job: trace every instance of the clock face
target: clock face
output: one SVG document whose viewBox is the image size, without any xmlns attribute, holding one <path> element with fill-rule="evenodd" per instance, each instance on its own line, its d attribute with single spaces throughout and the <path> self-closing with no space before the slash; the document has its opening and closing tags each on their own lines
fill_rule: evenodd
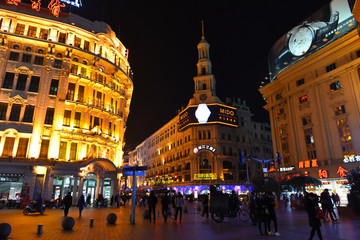
<svg viewBox="0 0 360 240">
<path fill-rule="evenodd" d="M 207 99 L 207 95 L 205 94 L 201 94 L 200 96 L 200 100 L 205 101 Z"/>
<path fill-rule="evenodd" d="M 311 46 L 313 40 L 313 36 L 314 36 L 313 32 L 309 27 L 303 26 L 301 27 L 300 27 L 293 33 L 289 39 L 289 43 L 288 44 L 290 52 L 295 56 L 301 56 L 305 54 L 309 49 Z"/>
</svg>

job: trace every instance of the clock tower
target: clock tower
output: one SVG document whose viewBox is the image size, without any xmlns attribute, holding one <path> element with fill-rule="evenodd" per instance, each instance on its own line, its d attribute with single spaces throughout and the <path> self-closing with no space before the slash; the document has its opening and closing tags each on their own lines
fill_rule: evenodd
<svg viewBox="0 0 360 240">
<path fill-rule="evenodd" d="M 197 105 L 203 103 L 223 103 L 216 95 L 216 91 L 215 86 L 216 83 L 214 75 L 212 73 L 212 65 L 210 59 L 209 52 L 210 44 L 205 40 L 204 31 L 204 25 L 202 20 L 202 35 L 200 43 L 197 45 L 198 53 L 198 61 L 196 65 L 197 67 L 197 76 L 194 77 L 194 91 L 193 98 L 189 100 L 189 105 Z"/>
</svg>

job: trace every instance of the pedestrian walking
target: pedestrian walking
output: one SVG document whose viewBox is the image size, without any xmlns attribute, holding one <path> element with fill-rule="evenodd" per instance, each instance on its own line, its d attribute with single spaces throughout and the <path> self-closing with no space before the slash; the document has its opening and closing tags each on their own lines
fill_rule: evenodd
<svg viewBox="0 0 360 240">
<path fill-rule="evenodd" d="M 83 210 L 85 206 L 85 198 L 83 194 L 82 194 L 79 199 L 77 205 L 79 209 L 79 217 L 80 219 Z"/>
<path fill-rule="evenodd" d="M 268 228 L 268 222 L 267 224 L 268 218 L 268 211 L 266 207 L 266 203 L 264 201 L 264 196 L 263 196 L 256 194 L 255 202 L 256 204 L 256 217 L 258 224 L 259 230 L 261 235 L 265 235 L 264 234 L 268 235 L 267 226 Z M 262 223 L 264 226 L 264 231 L 262 231 Z"/>
<path fill-rule="evenodd" d="M 91 203 L 91 196 L 89 192 L 87 195 L 86 202 L 86 206 L 89 206 Z"/>
<path fill-rule="evenodd" d="M 276 213 L 274 208 L 275 206 L 275 202 L 274 195 L 270 192 L 269 191 L 266 195 L 264 200 L 269 214 L 268 215 L 268 222 L 267 220 L 268 226 L 268 234 L 271 235 L 272 235 L 271 230 L 271 222 L 274 222 L 274 228 L 275 232 L 274 235 L 277 236 L 281 236 L 279 232 L 278 231 L 277 220 Z"/>
<path fill-rule="evenodd" d="M 65 196 L 63 200 L 64 206 L 64 213 L 65 217 L 67 217 L 69 210 L 72 204 L 72 199 L 71 192 L 68 192 L 66 196 Z"/>
<path fill-rule="evenodd" d="M 182 219 L 182 210 L 184 205 L 184 201 L 185 202 L 182 194 L 180 193 L 182 192 L 178 192 L 178 193 L 175 199 L 175 206 L 176 208 L 175 219 L 176 222 L 178 214 L 180 211 L 180 215 L 179 219 L 181 223 Z"/>
<path fill-rule="evenodd" d="M 257 225 L 256 218 L 256 208 L 255 197 L 255 193 L 253 192 L 251 192 L 249 200 L 250 212 L 250 216 L 252 223 L 252 225 L 256 226 Z"/>
<path fill-rule="evenodd" d="M 308 219 L 310 227 L 312 227 L 309 240 L 312 240 L 316 231 L 320 240 L 323 240 L 320 228 L 321 227 L 321 223 L 320 218 L 318 218 L 316 212 L 321 208 L 319 208 L 316 196 L 312 193 L 306 193 L 305 196 L 305 208 L 308 214 Z"/>
<path fill-rule="evenodd" d="M 334 211 L 334 207 L 328 189 L 326 189 L 321 193 L 320 198 L 320 200 L 322 208 L 325 214 L 325 218 L 328 222 L 328 216 L 329 214 L 332 221 L 333 222 L 338 222 L 338 220 Z"/>
<path fill-rule="evenodd" d="M 153 190 L 150 193 L 148 200 L 149 212 L 149 220 L 151 223 L 152 216 L 151 218 L 152 214 L 154 218 L 153 219 L 155 224 L 156 218 L 156 210 L 155 212 L 157 201 L 158 201 L 156 196 Z"/>
<path fill-rule="evenodd" d="M 204 194 L 202 197 L 202 206 L 201 215 L 203 218 L 205 215 L 208 220 L 209 216 L 209 198 L 208 194 Z"/>
<path fill-rule="evenodd" d="M 164 222 L 168 221 L 167 220 L 168 214 L 168 212 L 170 201 L 170 197 L 169 199 L 168 193 L 164 193 L 164 195 L 161 201 L 162 207 L 162 214 L 164 218 Z"/>
</svg>

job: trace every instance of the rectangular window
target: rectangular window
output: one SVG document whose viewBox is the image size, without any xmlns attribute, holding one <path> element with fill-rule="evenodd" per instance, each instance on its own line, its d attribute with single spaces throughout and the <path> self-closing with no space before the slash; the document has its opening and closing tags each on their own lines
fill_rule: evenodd
<svg viewBox="0 0 360 240">
<path fill-rule="evenodd" d="M 39 153 L 39 158 L 47 158 L 48 154 L 49 144 L 49 140 L 43 139 L 41 143 L 40 154 Z"/>
<path fill-rule="evenodd" d="M 52 95 L 57 95 L 58 89 L 59 80 L 53 79 L 52 78 L 49 94 Z"/>
<path fill-rule="evenodd" d="M 19 74 L 16 86 L 16 90 L 19 90 L 24 91 L 25 89 L 28 76 L 29 75 Z"/>
<path fill-rule="evenodd" d="M 45 118 L 44 124 L 48 124 L 51 125 L 53 124 L 54 110 L 56 109 L 52 108 L 49 108 L 48 106 Z"/>
<path fill-rule="evenodd" d="M 326 71 L 329 72 L 335 69 L 336 69 L 336 65 L 337 64 L 333 63 L 327 66 L 326 67 Z"/>
<path fill-rule="evenodd" d="M 85 67 L 81 67 L 81 76 L 85 78 L 87 77 L 87 68 Z"/>
<path fill-rule="evenodd" d="M 6 137 L 4 146 L 2 156 L 11 156 L 13 155 L 13 151 L 15 139 L 15 137 Z"/>
<path fill-rule="evenodd" d="M 8 105 L 8 103 L 0 103 L 0 120 L 6 120 L 6 116 Z"/>
<path fill-rule="evenodd" d="M 17 152 L 16 156 L 19 157 L 26 157 L 26 156 L 28 145 L 29 138 L 20 138 L 19 141 Z"/>
<path fill-rule="evenodd" d="M 49 31 L 48 29 L 41 28 L 40 33 L 40 34 L 39 38 L 42 39 L 47 40 Z"/>
<path fill-rule="evenodd" d="M 78 65 L 74 64 L 71 65 L 70 73 L 77 75 L 78 67 Z"/>
<path fill-rule="evenodd" d="M 100 126 L 100 121 L 99 117 L 94 117 L 93 126 L 93 127 L 98 126 Z"/>
<path fill-rule="evenodd" d="M 74 123 L 74 127 L 79 128 L 80 128 L 81 114 L 81 112 L 75 112 Z"/>
<path fill-rule="evenodd" d="M 300 86 L 304 84 L 304 79 L 301 79 L 296 81 L 296 86 Z"/>
<path fill-rule="evenodd" d="M 9 119 L 9 121 L 19 121 L 20 114 L 22 105 L 20 104 L 13 104 L 12 107 Z"/>
<path fill-rule="evenodd" d="M 32 92 L 38 92 L 39 84 L 40 81 L 40 77 L 38 76 L 32 76 L 30 82 L 29 90 L 27 91 Z"/>
<path fill-rule="evenodd" d="M 9 59 L 10 60 L 14 61 L 18 61 L 19 59 L 19 55 L 21 55 L 17 52 L 10 52 Z"/>
<path fill-rule="evenodd" d="M 330 92 L 333 92 L 339 90 L 341 88 L 340 83 L 339 81 L 336 81 L 330 84 Z"/>
<path fill-rule="evenodd" d="M 59 155 L 59 159 L 65 160 L 66 158 L 67 146 L 67 142 L 63 141 L 61 141 L 60 144 Z"/>
<path fill-rule="evenodd" d="M 26 54 L 24 53 L 22 57 L 22 62 L 29 63 L 31 62 L 32 56 L 31 54 Z"/>
<path fill-rule="evenodd" d="M 345 106 L 343 105 L 339 106 L 338 106 L 334 108 L 335 115 L 338 116 L 346 113 Z"/>
<path fill-rule="evenodd" d="M 27 36 L 35 38 L 36 36 L 37 27 L 31 26 L 29 26 Z"/>
<path fill-rule="evenodd" d="M 345 118 L 336 121 L 340 138 L 342 149 L 344 156 L 349 156 L 354 155 L 354 151 L 352 143 L 352 137 L 350 133 L 350 127 L 347 119 Z"/>
<path fill-rule="evenodd" d="M 59 35 L 58 42 L 63 43 L 67 42 L 66 41 L 66 33 L 59 33 Z"/>
<path fill-rule="evenodd" d="M 306 116 L 302 118 L 302 122 L 303 126 L 310 124 L 311 124 L 311 116 L 309 115 L 307 116 Z"/>
<path fill-rule="evenodd" d="M 275 99 L 278 100 L 282 98 L 282 94 L 280 93 L 275 95 Z"/>
<path fill-rule="evenodd" d="M 69 159 L 72 160 L 76 160 L 77 158 L 77 143 L 71 143 L 70 150 L 70 154 Z"/>
<path fill-rule="evenodd" d="M 308 99 L 307 95 L 303 95 L 305 96 L 301 96 L 299 99 L 299 102 L 300 104 L 305 103 L 309 100 Z"/>
<path fill-rule="evenodd" d="M 85 40 L 84 43 L 84 50 L 89 51 L 90 43 L 90 42 Z"/>
<path fill-rule="evenodd" d="M 3 82 L 3 84 L 2 88 L 11 89 L 13 88 L 14 77 L 15 75 L 14 73 L 6 72 Z"/>
<path fill-rule="evenodd" d="M 21 121 L 26 122 L 32 123 L 33 121 L 33 116 L 35 107 L 31 105 L 26 105 L 26 106 L 23 119 L 23 120 Z"/>
<path fill-rule="evenodd" d="M 201 131 L 198 131 L 198 139 L 201 140 L 202 139 L 202 135 Z"/>
<path fill-rule="evenodd" d="M 41 65 L 42 66 L 44 62 L 44 57 L 40 56 L 35 56 L 34 63 L 36 65 Z"/>
<path fill-rule="evenodd" d="M 307 150 L 308 158 L 309 160 L 318 158 L 316 156 L 316 154 L 314 138 L 312 130 L 312 128 L 308 128 L 304 130 L 305 137 L 305 141 Z"/>
<path fill-rule="evenodd" d="M 81 38 L 75 36 L 74 46 L 80 48 L 81 44 Z"/>
<path fill-rule="evenodd" d="M 54 62 L 53 67 L 59 69 L 61 69 L 62 65 L 62 60 L 58 59 L 55 59 Z"/>
<path fill-rule="evenodd" d="M 68 89 L 66 99 L 72 101 L 74 101 L 75 91 L 75 84 L 73 83 L 69 83 L 68 85 Z"/>
<path fill-rule="evenodd" d="M 83 85 L 79 85 L 77 100 L 77 101 L 82 102 L 84 102 L 84 91 L 85 87 Z"/>
<path fill-rule="evenodd" d="M 71 111 L 69 110 L 65 110 L 64 114 L 63 125 L 64 126 L 70 126 L 71 115 Z"/>
<path fill-rule="evenodd" d="M 25 30 L 25 25 L 23 24 L 18 23 L 15 29 L 15 34 L 19 34 L 23 35 Z"/>
<path fill-rule="evenodd" d="M 112 135 L 112 124 L 113 123 L 109 122 L 108 133 L 111 137 Z"/>
</svg>

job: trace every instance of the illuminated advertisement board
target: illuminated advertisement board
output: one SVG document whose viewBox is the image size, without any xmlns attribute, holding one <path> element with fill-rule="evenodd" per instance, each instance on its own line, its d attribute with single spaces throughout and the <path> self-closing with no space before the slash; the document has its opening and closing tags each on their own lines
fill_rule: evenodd
<svg viewBox="0 0 360 240">
<path fill-rule="evenodd" d="M 355 20 L 347 0 L 332 0 L 331 2 L 323 7 L 297 26 L 292 29 L 275 43 L 270 50 L 268 58 L 269 66 L 270 75 L 272 81 L 276 76 L 279 73 L 290 66 L 344 35 L 356 27 Z"/>
<path fill-rule="evenodd" d="M 234 127 L 238 127 L 236 111 L 236 108 L 220 104 L 215 103 L 213 104 L 201 104 L 197 105 L 189 106 L 179 114 L 179 131 L 180 131 L 187 127 L 191 125 L 208 124 L 221 124 L 230 126 Z"/>
</svg>

